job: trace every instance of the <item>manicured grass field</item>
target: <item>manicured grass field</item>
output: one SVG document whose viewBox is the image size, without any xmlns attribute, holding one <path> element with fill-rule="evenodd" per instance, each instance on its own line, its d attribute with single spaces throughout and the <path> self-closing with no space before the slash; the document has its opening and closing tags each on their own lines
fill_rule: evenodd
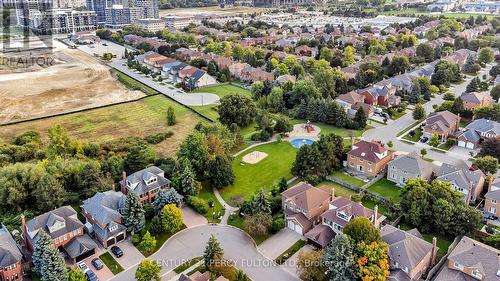
<svg viewBox="0 0 500 281">
<path fill-rule="evenodd" d="M 397 187 L 394 183 L 384 178 L 376 182 L 368 188 L 368 191 L 372 192 L 381 196 L 391 201 L 397 202 L 400 200 L 401 188 Z"/>
<path fill-rule="evenodd" d="M 113 258 L 109 252 L 106 252 L 99 257 L 102 261 L 110 270 L 114 275 L 116 275 L 124 270 L 120 264 Z"/>
<path fill-rule="evenodd" d="M 51 125 L 59 124 L 65 127 L 70 137 L 84 141 L 91 141 L 100 143 L 125 137 L 143 137 L 162 132 L 171 131 L 175 134 L 167 140 L 155 146 L 157 152 L 164 156 L 173 156 L 184 139 L 193 129 L 198 122 L 204 120 L 187 108 L 161 95 L 157 95 L 133 102 L 96 109 L 55 117 L 5 126 L 0 126 L 0 139 L 8 140 L 29 130 L 38 131 L 43 137 L 47 137 L 47 130 Z M 177 122 L 174 126 L 167 126 L 166 113 L 169 106 L 173 106 Z"/>
<path fill-rule="evenodd" d="M 197 196 L 207 201 L 208 203 L 211 199 L 214 203 L 214 207 L 213 210 L 211 209 L 204 215 L 207 219 L 209 223 L 219 223 L 220 219 L 216 218 L 219 213 L 221 218 L 223 216 L 225 211 L 223 207 L 217 199 L 214 194 L 212 190 L 212 187 L 207 184 L 208 183 L 203 183 L 203 187 L 199 192 Z M 215 216 L 214 218 L 213 212 L 215 212 Z"/>
<path fill-rule="evenodd" d="M 235 183 L 231 186 L 226 187 L 221 190 L 221 194 L 225 201 L 229 202 L 233 199 L 241 199 L 246 200 L 250 198 L 261 189 L 269 192 L 275 184 L 277 184 L 282 177 L 291 178 L 291 168 L 294 161 L 297 150 L 288 142 L 276 142 L 258 146 L 244 152 L 234 159 L 232 164 L 234 173 L 236 178 Z M 253 151 L 257 151 L 264 152 L 268 154 L 266 158 L 255 164 L 246 164 L 241 163 L 242 157 Z"/>
<path fill-rule="evenodd" d="M 359 187 L 363 186 L 365 184 L 362 180 L 349 175 L 342 171 L 336 171 L 332 173 L 332 177 L 333 176 L 340 179 L 344 181 L 352 184 Z"/>
<path fill-rule="evenodd" d="M 318 188 L 320 188 L 324 190 L 334 190 L 334 196 L 338 196 L 350 199 L 352 195 L 358 194 L 354 191 L 338 184 L 330 181 L 324 181 L 318 185 Z"/>
<path fill-rule="evenodd" d="M 193 92 L 202 93 L 212 93 L 217 95 L 221 98 L 236 93 L 248 96 L 250 97 L 251 95 L 250 91 L 230 84 L 224 84 L 220 85 L 212 86 L 194 90 Z M 217 104 L 211 104 L 213 105 L 195 106 L 191 107 L 198 112 L 209 118 L 215 122 L 219 117 L 217 110 Z"/>
<path fill-rule="evenodd" d="M 318 126 L 321 130 L 321 134 L 328 134 L 333 133 L 339 136 L 344 137 L 349 137 L 352 135 L 351 134 L 356 137 L 358 137 L 362 136 L 363 132 L 373 127 L 369 126 L 368 126 L 363 130 L 350 130 L 343 128 L 336 127 L 328 124 L 316 122 L 310 122 L 314 125 Z M 307 120 L 299 119 L 292 119 L 291 122 L 293 125 L 298 124 L 303 124 L 307 123 Z"/>
</svg>

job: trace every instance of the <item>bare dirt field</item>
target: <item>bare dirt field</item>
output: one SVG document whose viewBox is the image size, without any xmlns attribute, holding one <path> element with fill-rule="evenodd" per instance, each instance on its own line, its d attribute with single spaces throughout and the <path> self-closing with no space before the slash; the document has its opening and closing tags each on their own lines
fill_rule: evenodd
<svg viewBox="0 0 500 281">
<path fill-rule="evenodd" d="M 154 146 L 159 156 L 174 156 L 179 146 L 186 136 L 191 133 L 197 123 L 203 120 L 199 116 L 185 107 L 161 95 L 147 97 L 138 101 L 96 109 L 60 116 L 10 125 L 0 126 L 0 141 L 9 142 L 16 136 L 30 130 L 38 131 L 46 141 L 47 137 L 47 129 L 51 126 L 57 124 L 64 126 L 71 138 L 100 143 L 125 137 L 143 137 L 169 131 L 175 133 L 169 138 Z M 167 110 L 169 106 L 173 107 L 176 117 L 176 125 L 167 127 Z"/>
<path fill-rule="evenodd" d="M 61 43 L 57 42 L 58 46 L 50 57 L 55 61 L 52 66 L 39 68 L 34 71 L 20 72 L 15 71 L 6 75 L 5 70 L 0 75 L 0 124 L 18 120 L 21 120 L 67 112 L 137 99 L 144 96 L 143 92 L 129 90 L 114 78 L 111 74 L 108 67 L 102 64 L 95 58 L 78 50 L 65 48 Z"/>
</svg>

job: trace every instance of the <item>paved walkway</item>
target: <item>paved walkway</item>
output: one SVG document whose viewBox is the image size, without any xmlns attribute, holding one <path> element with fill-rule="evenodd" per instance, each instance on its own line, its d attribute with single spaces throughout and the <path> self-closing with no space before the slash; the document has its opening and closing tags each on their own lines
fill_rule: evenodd
<svg viewBox="0 0 500 281">
<path fill-rule="evenodd" d="M 218 189 L 214 188 L 213 191 L 216 197 L 220 204 L 224 207 L 225 211 L 224 215 L 221 220 L 219 224 L 226 225 L 230 215 L 237 212 L 240 209 L 236 207 L 234 207 L 226 203 L 220 194 Z"/>
<path fill-rule="evenodd" d="M 169 97 L 182 104 L 190 106 L 201 106 L 213 104 L 217 103 L 221 99 L 217 95 L 209 93 L 187 93 L 180 89 L 176 88 L 171 85 L 163 85 L 158 82 L 154 81 L 150 78 L 145 76 L 141 73 L 137 73 L 128 68 L 126 64 L 126 60 L 122 59 L 111 61 L 108 65 L 125 74 L 140 82 Z"/>
<path fill-rule="evenodd" d="M 262 254 L 268 258 L 274 260 L 294 244 L 302 238 L 302 236 L 296 232 L 286 227 L 270 237 L 261 244 L 258 247 Z"/>
<path fill-rule="evenodd" d="M 233 262 L 237 268 L 241 269 L 254 281 L 300 281 L 297 277 L 282 268 L 271 260 L 267 258 L 259 251 L 254 242 L 246 233 L 234 227 L 219 225 L 206 225 L 186 229 L 173 236 L 163 245 L 161 249 L 151 256 L 150 258 L 158 262 L 162 265 L 161 276 L 165 276 L 178 265 L 180 261 L 187 261 L 195 257 L 202 256 L 208 240 L 212 234 L 216 237 L 224 250 L 224 254 L 225 258 Z M 134 276 L 137 269 L 137 264 L 124 271 L 114 277 L 111 281 L 131 281 L 136 280 Z"/>
<path fill-rule="evenodd" d="M 193 210 L 191 207 L 187 206 L 183 206 L 181 209 L 182 214 L 184 223 L 188 229 L 189 228 L 196 226 L 209 224 L 206 218 Z"/>
</svg>

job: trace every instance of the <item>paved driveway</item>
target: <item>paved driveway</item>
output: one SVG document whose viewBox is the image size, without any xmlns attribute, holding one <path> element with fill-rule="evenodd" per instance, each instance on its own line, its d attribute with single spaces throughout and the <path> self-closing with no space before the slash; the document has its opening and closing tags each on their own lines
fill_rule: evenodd
<svg viewBox="0 0 500 281">
<path fill-rule="evenodd" d="M 180 232 L 167 241 L 161 249 L 151 257 L 162 265 L 161 275 L 164 275 L 171 270 L 175 268 L 178 264 L 198 256 L 202 256 L 207 242 L 211 235 L 215 235 L 223 248 L 225 258 L 234 262 L 236 267 L 241 269 L 254 281 L 298 281 L 299 279 L 270 260 L 266 258 L 258 251 L 250 237 L 241 230 L 229 226 L 215 225 L 205 225 L 187 229 Z M 110 280 L 117 281 L 130 281 L 135 280 L 134 276 L 136 269 L 136 265 L 116 276 Z"/>
<path fill-rule="evenodd" d="M 110 253 L 115 259 L 125 270 L 134 266 L 141 262 L 145 257 L 142 254 L 132 243 L 129 236 L 129 238 L 117 244 L 117 246 L 121 248 L 124 254 L 122 257 L 118 258 L 112 253 Z"/>
<path fill-rule="evenodd" d="M 274 260 L 275 259 L 284 252 L 296 242 L 302 238 L 302 236 L 296 232 L 286 227 L 266 240 L 260 245 L 258 247 L 262 254 L 267 257 Z"/>
<path fill-rule="evenodd" d="M 114 276 L 110 269 L 105 265 L 104 265 L 102 269 L 98 270 L 91 264 L 91 262 L 94 258 L 98 257 L 98 255 L 95 255 L 82 261 L 87 265 L 87 267 L 90 269 L 96 274 L 99 280 L 104 280 L 102 281 L 110 280 Z"/>
<path fill-rule="evenodd" d="M 298 278 L 298 271 L 297 273 L 298 266 L 297 268 L 298 263 L 298 259 L 299 255 L 302 251 L 308 251 L 313 250 L 313 247 L 309 245 L 304 245 L 302 248 L 293 255 L 283 264 L 280 266 L 292 274 L 297 276 Z"/>
<path fill-rule="evenodd" d="M 193 209 L 187 206 L 183 206 L 181 210 L 183 218 L 184 224 L 185 224 L 187 228 L 189 228 L 200 225 L 206 225 L 208 222 L 206 218 L 193 210 Z"/>
</svg>

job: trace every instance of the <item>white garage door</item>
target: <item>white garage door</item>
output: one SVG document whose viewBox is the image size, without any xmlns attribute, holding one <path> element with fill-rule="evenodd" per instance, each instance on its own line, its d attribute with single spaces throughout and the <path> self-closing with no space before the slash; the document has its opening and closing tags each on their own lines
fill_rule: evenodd
<svg viewBox="0 0 500 281">
<path fill-rule="evenodd" d="M 469 142 L 467 144 L 467 148 L 472 149 L 474 149 L 474 144 Z"/>
<path fill-rule="evenodd" d="M 466 145 L 464 141 L 459 141 L 458 144 L 459 147 L 466 147 Z"/>
<path fill-rule="evenodd" d="M 303 234 L 302 227 L 300 225 L 296 224 L 295 227 L 295 232 L 296 232 L 301 235 Z"/>
<path fill-rule="evenodd" d="M 289 228 L 302 235 L 302 228 L 298 223 L 297 225 L 294 221 L 290 220 L 288 222 L 288 228 Z"/>
</svg>

